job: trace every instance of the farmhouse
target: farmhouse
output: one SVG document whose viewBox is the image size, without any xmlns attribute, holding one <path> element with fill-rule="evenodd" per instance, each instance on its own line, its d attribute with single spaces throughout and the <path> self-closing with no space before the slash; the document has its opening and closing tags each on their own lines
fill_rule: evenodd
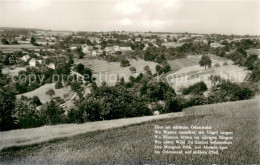
<svg viewBox="0 0 260 165">
<path fill-rule="evenodd" d="M 75 50 L 82 45 L 78 44 L 72 44 L 70 47 L 71 50 Z"/>
<path fill-rule="evenodd" d="M 128 51 L 132 51 L 131 47 L 120 47 L 121 51 L 124 52 Z"/>
<path fill-rule="evenodd" d="M 34 58 L 30 60 L 29 63 L 30 67 L 36 67 L 36 60 Z"/>
<path fill-rule="evenodd" d="M 34 55 L 37 55 L 35 56 L 40 57 L 40 54 L 38 53 L 34 53 Z"/>
<path fill-rule="evenodd" d="M 121 52 L 121 50 L 119 46 L 113 46 L 113 48 L 115 51 L 116 52 Z"/>
<path fill-rule="evenodd" d="M 146 49 L 150 46 L 147 44 L 145 44 L 145 48 L 144 46 L 143 50 L 148 50 Z"/>
<path fill-rule="evenodd" d="M 97 55 L 102 55 L 103 54 L 103 50 L 99 49 L 97 50 L 96 51 Z"/>
<path fill-rule="evenodd" d="M 41 64 L 43 63 L 43 60 L 37 60 L 38 63 Z"/>
<path fill-rule="evenodd" d="M 106 47 L 104 50 L 105 52 L 109 54 L 110 53 L 115 53 L 116 51 L 112 48 L 114 47 Z"/>
<path fill-rule="evenodd" d="M 136 42 L 140 42 L 141 40 L 141 38 L 135 38 L 135 40 Z"/>
<path fill-rule="evenodd" d="M 147 39 L 143 39 L 143 42 L 149 42 L 151 40 Z"/>
<path fill-rule="evenodd" d="M 97 54 L 96 50 L 93 50 L 91 54 L 93 55 L 91 56 L 97 56 Z"/>
<path fill-rule="evenodd" d="M 88 44 L 83 44 L 82 46 L 81 44 L 82 52 L 85 54 L 91 54 L 91 53 L 93 49 L 93 47 L 91 46 L 86 45 Z"/>
<path fill-rule="evenodd" d="M 50 63 L 47 67 L 55 70 L 55 68 L 56 68 L 54 63 Z"/>
<path fill-rule="evenodd" d="M 29 60 L 30 56 L 29 55 L 25 55 L 20 59 L 26 62 Z"/>
<path fill-rule="evenodd" d="M 215 48 L 222 47 L 225 46 L 218 43 L 210 43 L 210 47 Z"/>
<path fill-rule="evenodd" d="M 36 39 L 36 42 L 41 45 L 47 45 L 48 41 L 45 39 Z"/>
</svg>

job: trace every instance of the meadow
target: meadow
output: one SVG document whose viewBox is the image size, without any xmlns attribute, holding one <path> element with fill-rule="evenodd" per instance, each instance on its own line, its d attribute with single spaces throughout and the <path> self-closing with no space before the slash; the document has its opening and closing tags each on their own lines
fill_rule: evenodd
<svg viewBox="0 0 260 165">
<path fill-rule="evenodd" d="M 218 75 L 224 79 L 228 79 L 234 82 L 243 82 L 246 78 L 249 72 L 251 71 L 245 70 L 247 69 L 241 66 L 234 65 L 232 61 L 225 58 L 210 54 L 209 55 L 212 61 L 212 67 L 210 68 L 204 69 L 206 68 L 200 66 L 199 63 L 201 56 L 202 55 L 191 55 L 186 58 L 169 61 L 170 65 L 171 65 L 172 71 L 164 75 L 163 76 L 163 77 L 169 84 L 172 87 L 179 93 L 180 89 L 185 88 L 198 82 L 203 81 L 205 82 L 208 88 L 212 88 L 212 84 L 211 81 L 207 78 L 211 75 Z M 215 66 L 215 64 L 219 64 L 219 66 Z M 226 65 L 223 64 L 226 63 Z"/>
<path fill-rule="evenodd" d="M 72 92 L 70 87 L 64 87 L 60 89 L 56 89 L 55 87 L 55 83 L 50 83 L 52 84 L 46 84 L 30 92 L 25 93 L 17 95 L 17 99 L 19 99 L 22 97 L 20 96 L 25 96 L 29 98 L 32 98 L 34 96 L 38 96 L 41 102 L 44 104 L 51 101 L 51 99 L 55 97 L 59 97 L 63 99 L 67 100 L 73 96 L 74 94 L 74 92 Z M 52 96 L 47 95 L 46 92 L 51 89 L 54 90 L 55 94 Z"/>
<path fill-rule="evenodd" d="M 136 76 L 140 73 L 144 73 L 144 68 L 145 66 L 149 66 L 153 74 L 156 73 L 155 68 L 156 64 L 158 63 L 147 61 L 142 60 L 144 59 L 139 59 L 135 60 L 133 59 L 129 60 L 131 66 L 125 67 L 121 67 L 119 62 L 108 62 L 104 60 L 96 59 L 90 59 L 85 58 L 77 60 L 78 63 L 81 63 L 87 67 L 93 70 L 94 77 L 96 78 L 96 82 L 99 86 L 103 81 L 106 81 L 108 85 L 113 85 L 116 83 L 117 79 L 117 75 L 119 75 L 119 77 L 124 77 L 125 81 L 128 82 L 130 76 Z M 136 73 L 132 73 L 129 68 L 132 67 L 132 66 L 136 68 Z"/>
<path fill-rule="evenodd" d="M 33 145 L 14 147 L 3 149 L 0 153 L 0 160 L 4 163 L 35 164 L 97 164 L 101 163 L 114 164 L 142 164 L 146 163 L 155 164 L 177 163 L 206 164 L 227 164 L 239 162 L 249 164 L 258 164 L 260 159 L 259 147 L 260 135 L 259 131 L 260 129 L 259 124 L 260 120 L 259 107 L 260 106 L 259 97 L 254 98 L 256 99 L 217 104 L 192 107 L 184 110 L 187 116 L 175 118 L 170 118 L 153 121 L 149 121 L 145 123 L 132 125 L 113 129 L 91 132 L 71 137 L 56 139 L 51 141 Z M 189 126 L 193 125 L 200 126 L 210 125 L 214 130 L 223 131 L 230 131 L 234 132 L 233 144 L 229 146 L 229 149 L 221 151 L 218 155 L 182 155 L 160 154 L 154 154 L 154 124 L 161 125 L 174 125 Z"/>
</svg>

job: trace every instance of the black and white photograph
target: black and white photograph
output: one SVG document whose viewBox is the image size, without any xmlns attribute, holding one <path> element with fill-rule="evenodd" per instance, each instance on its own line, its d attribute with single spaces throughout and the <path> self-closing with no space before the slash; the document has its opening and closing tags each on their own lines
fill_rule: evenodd
<svg viewBox="0 0 260 165">
<path fill-rule="evenodd" d="M 155 165 L 208 164 L 212 165 L 231 164 L 260 165 L 260 0 L 0 0 L 0 165 L 136 165 Z"/>
</svg>

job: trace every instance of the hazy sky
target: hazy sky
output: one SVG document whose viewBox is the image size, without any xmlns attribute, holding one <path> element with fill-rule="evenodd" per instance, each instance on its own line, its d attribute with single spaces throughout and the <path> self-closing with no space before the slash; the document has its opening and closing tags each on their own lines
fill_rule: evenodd
<svg viewBox="0 0 260 165">
<path fill-rule="evenodd" d="M 0 27 L 18 27 L 37 28 L 57 30 L 92 31 L 109 31 L 114 30 L 137 31 L 152 31 L 185 32 L 208 33 L 243 34 L 255 34 L 260 35 L 260 0 L 173 0 L 0 0 Z"/>
</svg>

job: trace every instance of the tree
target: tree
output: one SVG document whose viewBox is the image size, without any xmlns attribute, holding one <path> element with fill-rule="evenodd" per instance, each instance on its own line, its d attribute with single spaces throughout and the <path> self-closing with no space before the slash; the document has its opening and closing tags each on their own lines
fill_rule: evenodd
<svg viewBox="0 0 260 165">
<path fill-rule="evenodd" d="M 238 52 L 244 56 L 246 57 L 247 56 L 247 52 L 242 48 L 240 46 L 237 50 L 237 52 Z"/>
<path fill-rule="evenodd" d="M 65 117 L 61 115 L 64 114 L 64 110 L 57 106 L 55 102 L 52 99 L 51 101 L 47 106 L 44 112 L 44 118 L 46 121 L 46 123 L 51 124 L 55 124 L 62 123 L 64 118 Z"/>
<path fill-rule="evenodd" d="M 78 73 L 83 74 L 84 70 L 84 65 L 80 63 L 80 64 L 77 65 L 76 68 L 75 68 Z"/>
<path fill-rule="evenodd" d="M 1 40 L 2 44 L 7 45 L 9 45 L 9 42 L 4 38 Z"/>
<path fill-rule="evenodd" d="M 259 82 L 260 80 L 260 68 L 257 68 L 253 70 L 252 74 L 251 74 L 249 79 L 251 80 L 249 81 L 255 82 Z"/>
<path fill-rule="evenodd" d="M 32 104 L 36 106 L 38 106 L 42 105 L 42 104 L 38 96 L 33 96 L 32 100 Z"/>
<path fill-rule="evenodd" d="M 0 66 L 0 78 L 3 76 L 2 69 Z"/>
<path fill-rule="evenodd" d="M 182 93 L 183 95 L 192 94 L 196 95 L 201 94 L 207 90 L 208 89 L 206 85 L 202 80 L 201 82 L 199 82 L 195 84 L 190 86 L 182 91 Z"/>
<path fill-rule="evenodd" d="M 152 54 L 149 50 L 146 50 L 145 54 L 144 55 L 144 60 L 147 61 L 154 61 L 156 58 L 156 56 Z"/>
<path fill-rule="evenodd" d="M 55 86 L 56 89 L 59 89 L 63 87 L 62 82 L 60 81 L 58 81 Z"/>
<path fill-rule="evenodd" d="M 18 102 L 16 105 L 16 111 L 15 109 L 17 119 L 16 120 L 16 124 L 18 128 L 31 128 L 39 126 L 43 124 L 40 119 L 38 111 L 33 107 L 29 105 L 27 105 L 23 102 Z"/>
<path fill-rule="evenodd" d="M 170 96 L 174 97 L 176 94 L 174 89 L 169 86 L 169 85 L 165 83 L 160 81 L 161 82 L 152 82 L 145 84 L 141 87 L 141 93 L 142 95 L 146 95 L 149 100 L 152 101 L 166 100 L 166 98 L 168 98 Z"/>
<path fill-rule="evenodd" d="M 156 65 L 156 72 L 160 75 L 162 71 L 162 67 L 160 65 Z"/>
<path fill-rule="evenodd" d="M 207 66 L 210 67 L 211 67 L 211 64 L 212 62 L 209 56 L 205 55 L 202 55 L 201 60 L 199 62 L 200 66 L 204 67 L 203 66 L 205 67 L 205 70 Z"/>
<path fill-rule="evenodd" d="M 53 89 L 49 89 L 45 94 L 50 96 L 51 97 L 55 95 L 55 91 Z"/>
<path fill-rule="evenodd" d="M 244 65 L 250 70 L 254 70 L 255 64 L 257 62 L 258 58 L 258 56 L 254 54 L 251 54 L 246 60 Z"/>
<path fill-rule="evenodd" d="M 130 62 L 126 59 L 122 59 L 124 60 L 121 60 L 120 66 L 123 67 L 125 67 L 130 66 Z"/>
<path fill-rule="evenodd" d="M 36 44 L 36 39 L 33 37 L 31 37 L 31 39 L 30 43 L 34 45 Z"/>
<path fill-rule="evenodd" d="M 132 66 L 132 67 L 129 68 L 132 73 L 135 73 L 136 72 L 136 68 Z"/>
<path fill-rule="evenodd" d="M 15 97 L 14 93 L 5 89 L 0 88 L 0 131 L 10 130 L 11 129 L 15 128 L 15 122 L 14 124 L 15 118 L 14 116 L 15 112 Z"/>
<path fill-rule="evenodd" d="M 148 75 L 152 75 L 152 74 L 151 70 L 149 66 L 145 66 L 144 69 L 145 73 Z"/>
</svg>

